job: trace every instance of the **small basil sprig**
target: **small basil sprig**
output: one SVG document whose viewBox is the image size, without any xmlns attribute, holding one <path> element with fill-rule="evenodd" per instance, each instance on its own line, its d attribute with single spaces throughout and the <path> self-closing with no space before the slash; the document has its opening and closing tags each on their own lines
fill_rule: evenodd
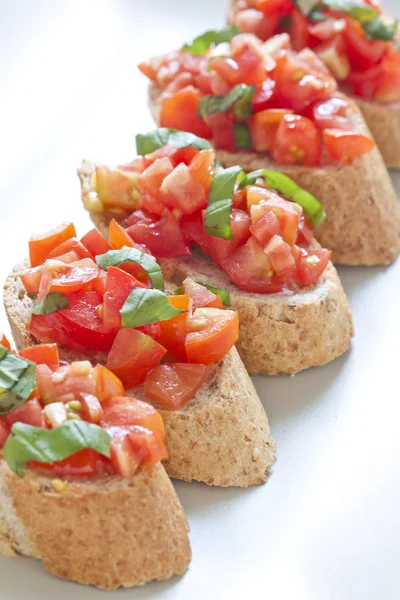
<svg viewBox="0 0 400 600">
<path fill-rule="evenodd" d="M 27 462 L 32 461 L 49 464 L 62 460 L 83 449 L 92 449 L 109 458 L 111 438 L 107 431 L 96 425 L 83 421 L 71 420 L 53 429 L 49 430 L 20 423 L 15 423 L 3 449 L 3 455 L 10 469 L 22 477 L 24 473 L 24 467 Z"/>
<path fill-rule="evenodd" d="M 250 117 L 253 113 L 253 109 L 251 101 L 257 86 L 248 86 L 244 84 L 240 84 L 233 87 L 228 94 L 216 96 L 209 95 L 201 98 L 199 102 L 198 115 L 201 119 L 208 115 L 218 113 L 223 113 L 227 111 L 232 107 L 235 115 L 239 120 L 244 120 Z"/>
<path fill-rule="evenodd" d="M 322 8 L 329 9 L 344 13 L 361 23 L 363 23 L 371 19 L 377 18 L 379 14 L 375 9 L 356 0 L 320 0 L 309 12 L 321 7 Z M 298 3 L 301 10 L 301 2 L 299 0 Z"/>
<path fill-rule="evenodd" d="M 158 128 L 146 134 L 138 134 L 136 137 L 136 149 L 138 154 L 143 156 L 151 153 L 158 149 L 162 148 L 167 145 L 170 145 L 178 149 L 180 148 L 193 147 L 200 150 L 207 149 L 213 149 L 213 146 L 208 141 L 193 134 L 169 128 Z"/>
<path fill-rule="evenodd" d="M 251 135 L 250 130 L 246 122 L 235 121 L 233 124 L 234 137 L 235 143 L 236 148 L 251 148 L 253 147 Z"/>
<path fill-rule="evenodd" d="M 205 227 L 207 234 L 224 239 L 233 239 L 233 235 L 230 223 L 230 213 L 232 202 L 232 198 L 237 180 L 242 180 L 245 176 L 243 171 L 238 165 L 224 170 L 216 174 L 213 179 L 209 194 L 209 203 L 204 218 Z"/>
<path fill-rule="evenodd" d="M 170 319 L 184 312 L 172 306 L 168 300 L 168 296 L 162 291 L 154 289 L 138 288 L 134 288 L 129 295 L 120 312 L 121 316 L 122 326 L 128 328 L 135 328 L 152 323 Z"/>
<path fill-rule="evenodd" d="M 50 292 L 43 297 L 42 300 L 35 299 L 32 311 L 34 315 L 46 315 L 51 314 L 59 310 L 69 307 L 69 302 L 67 296 L 61 293 L 57 292 Z"/>
<path fill-rule="evenodd" d="M 230 306 L 230 293 L 228 289 L 222 288 L 218 288 L 200 281 L 196 281 L 196 283 L 204 287 L 216 295 L 220 297 L 224 306 Z M 171 293 L 174 295 L 181 295 L 183 292 L 183 285 L 176 289 Z"/>
<path fill-rule="evenodd" d="M 183 51 L 198 55 L 203 55 L 211 47 L 225 42 L 229 42 L 242 31 L 235 25 L 224 28 L 220 30 L 210 30 L 197 37 L 189 44 L 185 44 L 182 48 Z"/>
<path fill-rule="evenodd" d="M 380 16 L 375 19 L 368 20 L 362 24 L 364 30 L 367 35 L 371 40 L 375 40 L 390 41 L 394 38 L 397 30 L 398 24 L 398 20 L 390 20 L 384 16 Z"/>
<path fill-rule="evenodd" d="M 107 270 L 111 266 L 117 266 L 124 263 L 134 262 L 139 265 L 145 270 L 149 277 L 153 288 L 164 290 L 164 282 L 162 272 L 160 267 L 156 261 L 148 255 L 134 248 L 124 247 L 119 250 L 111 250 L 102 255 L 96 256 L 96 262 L 103 270 Z"/>
<path fill-rule="evenodd" d="M 29 398 L 36 386 L 36 365 L 10 352 L 2 346 L 0 346 L 0 416 L 4 416 L 23 403 Z"/>
<path fill-rule="evenodd" d="M 244 180 L 240 184 L 241 189 L 249 185 L 254 185 L 258 179 L 263 179 L 266 186 L 277 191 L 290 200 L 294 201 L 302 207 L 307 214 L 315 228 L 322 224 L 326 218 L 326 214 L 323 207 L 313 195 L 300 187 L 291 179 L 284 174 L 268 170 L 257 170 L 247 174 Z"/>
</svg>

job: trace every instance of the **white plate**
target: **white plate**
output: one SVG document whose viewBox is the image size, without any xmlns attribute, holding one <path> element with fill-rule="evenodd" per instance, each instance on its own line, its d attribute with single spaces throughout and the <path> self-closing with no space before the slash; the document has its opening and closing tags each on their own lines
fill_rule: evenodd
<svg viewBox="0 0 400 600">
<path fill-rule="evenodd" d="M 246 490 L 208 488 L 204 485 L 176 483 L 177 489 L 190 522 L 193 561 L 185 577 L 132 590 L 108 593 L 107 598 L 154 598 L 190 600 L 237 598 L 265 598 L 303 600 L 392 600 L 400 598 L 400 511 L 400 478 L 399 315 L 400 261 L 390 268 L 344 268 L 339 271 L 354 313 L 356 336 L 350 353 L 330 365 L 290 377 L 255 379 L 280 450 L 267 485 Z M 0 273 L 2 281 L 15 261 L 27 255 L 26 241 L 32 231 L 41 232 L 64 220 L 74 220 L 82 235 L 91 225 L 80 206 L 78 181 L 74 170 L 83 157 L 125 162 L 134 156 L 134 134 L 154 128 L 146 106 L 146 83 L 134 65 L 149 55 L 173 48 L 204 30 L 223 24 L 225 3 L 221 1 L 138 0 L 88 1 L 15 0 L 1 3 L 0 42 L 1 46 L 0 141 L 2 151 Z M 0 600 L 93 599 L 106 593 L 52 578 L 35 560 L 0 558 Z M 7 330 L 3 312 L 0 327 Z M 385 4 L 395 11 L 395 0 Z"/>
</svg>

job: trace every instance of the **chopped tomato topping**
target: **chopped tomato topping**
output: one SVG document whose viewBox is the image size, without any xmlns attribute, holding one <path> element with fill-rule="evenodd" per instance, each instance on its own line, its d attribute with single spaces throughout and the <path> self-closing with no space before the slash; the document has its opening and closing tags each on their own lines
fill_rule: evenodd
<svg viewBox="0 0 400 600">
<path fill-rule="evenodd" d="M 144 393 L 147 398 L 155 403 L 171 410 L 175 410 L 183 406 L 193 399 L 203 384 L 205 380 L 207 372 L 207 366 L 202 364 L 171 363 L 173 364 L 160 365 L 148 374 L 144 384 Z"/>
<path fill-rule="evenodd" d="M 127 228 L 126 232 L 135 242 L 146 246 L 156 258 L 168 258 L 190 254 L 177 220 L 170 211 L 165 208 L 159 218 L 144 211 L 135 211 L 127 222 L 131 225 Z"/>
<path fill-rule="evenodd" d="M 302 250 L 302 254 L 298 269 L 298 277 L 301 282 L 306 285 L 309 285 L 315 282 L 315 280 L 319 278 L 326 268 L 332 255 L 331 251 L 324 249 L 313 249 L 306 252 Z"/>
<path fill-rule="evenodd" d="M 56 258 L 60 257 L 66 253 L 73 252 L 77 255 L 78 259 L 82 259 L 89 258 L 93 259 L 93 256 L 83 244 L 76 238 L 70 238 L 60 244 L 53 250 L 48 254 L 47 258 Z"/>
<path fill-rule="evenodd" d="M 0 344 L 8 350 L 11 350 L 11 346 L 10 343 L 5 335 L 1 332 L 0 333 Z"/>
<path fill-rule="evenodd" d="M 209 253 L 217 264 L 220 264 L 222 260 L 231 254 L 236 248 L 244 243 L 250 237 L 250 229 L 251 219 L 245 211 L 233 208 L 231 211 L 230 223 L 233 237 L 233 239 L 227 240 L 211 236 L 206 234 L 206 241 Z"/>
<path fill-rule="evenodd" d="M 362 134 L 334 129 L 328 129 L 323 131 L 323 136 L 326 148 L 329 156 L 338 162 L 346 163 L 351 162 L 357 157 L 363 154 L 370 152 L 375 146 L 375 142 L 370 138 Z"/>
<path fill-rule="evenodd" d="M 200 308 L 223 308 L 223 304 L 221 298 L 208 289 L 204 286 L 196 282 L 192 279 L 188 277 L 184 280 L 183 285 L 183 292 L 188 295 L 192 300 L 192 304 L 193 310 Z"/>
<path fill-rule="evenodd" d="M 132 275 L 116 267 L 109 267 L 107 275 L 106 285 L 103 300 L 102 310 L 103 326 L 104 332 L 117 332 L 121 326 L 121 316 L 120 312 L 133 288 L 138 287 L 144 288 L 144 285 Z"/>
<path fill-rule="evenodd" d="M 197 116 L 198 112 L 200 94 L 193 86 L 189 86 L 181 90 L 178 90 L 174 95 L 162 97 L 160 116 L 160 126 L 180 129 L 188 131 L 192 131 L 195 135 L 206 138 L 211 138 L 211 129 Z"/>
<path fill-rule="evenodd" d="M 124 388 L 119 378 L 107 368 L 99 364 L 94 367 L 92 372 L 92 376 L 95 382 L 95 396 L 102 402 L 109 399 L 114 396 L 122 396 L 124 393 Z"/>
<path fill-rule="evenodd" d="M 44 234 L 38 235 L 32 235 L 29 244 L 29 248 L 30 262 L 32 267 L 36 267 L 42 264 L 53 250 L 63 242 L 71 238 L 77 237 L 74 225 L 71 223 L 63 223 L 54 230 Z"/>
<path fill-rule="evenodd" d="M 24 358 L 37 364 L 44 364 L 52 368 L 58 368 L 60 363 L 59 358 L 58 348 L 56 344 L 40 344 L 42 345 L 31 346 L 19 351 L 19 355 Z"/>
<path fill-rule="evenodd" d="M 111 246 L 106 239 L 98 229 L 92 229 L 86 234 L 81 238 L 81 242 L 86 248 L 90 254 L 94 257 L 105 253 L 111 250 Z"/>
<path fill-rule="evenodd" d="M 185 344 L 188 362 L 194 363 L 209 364 L 216 362 L 225 356 L 238 339 L 239 333 L 239 329 L 238 316 L 236 312 L 229 310 L 223 310 L 212 308 L 199 308 L 194 311 L 193 315 L 189 321 L 189 332 L 186 338 Z"/>
<path fill-rule="evenodd" d="M 56 475 L 65 476 L 77 476 L 84 477 L 96 475 L 99 454 L 91 449 L 84 449 L 63 460 L 50 464 L 41 463 L 34 461 L 29 462 L 31 466 L 39 470 Z"/>
<path fill-rule="evenodd" d="M 297 115 L 287 115 L 283 119 L 278 127 L 272 149 L 272 156 L 275 161 L 281 164 L 301 164 L 307 166 L 315 166 L 320 163 L 321 153 L 321 140 L 319 132 L 313 122 L 305 117 Z"/>
</svg>

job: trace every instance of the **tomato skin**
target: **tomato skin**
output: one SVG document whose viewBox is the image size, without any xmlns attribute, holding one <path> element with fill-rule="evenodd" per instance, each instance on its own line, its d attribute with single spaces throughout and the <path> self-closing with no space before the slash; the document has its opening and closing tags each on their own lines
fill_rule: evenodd
<svg viewBox="0 0 400 600">
<path fill-rule="evenodd" d="M 260 152 L 267 152 L 271 151 L 279 125 L 285 116 L 294 112 L 288 109 L 266 109 L 254 115 L 249 121 L 249 126 L 254 149 Z"/>
<path fill-rule="evenodd" d="M 230 221 L 233 239 L 227 240 L 206 234 L 206 241 L 209 253 L 213 259 L 218 265 L 238 247 L 244 243 L 250 236 L 251 217 L 245 212 L 243 210 L 232 208 L 231 213 Z"/>
<path fill-rule="evenodd" d="M 194 398 L 206 379 L 207 371 L 207 366 L 202 364 L 172 363 L 167 365 L 163 364 L 158 366 L 149 373 L 144 384 L 144 393 L 147 398 L 153 402 L 171 410 L 175 410 L 185 405 Z"/>
<path fill-rule="evenodd" d="M 239 34 L 232 39 L 231 44 L 231 53 L 232 57 L 238 66 L 239 72 L 239 78 L 237 83 L 243 83 L 247 85 L 259 85 L 263 83 L 266 77 L 264 62 L 262 53 L 257 46 L 258 42 L 257 38 L 251 39 L 253 37 L 245 34 Z"/>
<path fill-rule="evenodd" d="M 323 139 L 329 158 L 335 161 L 343 163 L 350 163 L 358 157 L 371 151 L 376 145 L 372 139 L 362 134 L 352 131 L 349 132 L 336 129 L 327 129 L 323 131 Z"/>
<path fill-rule="evenodd" d="M 187 355 L 188 363 L 200 363 L 206 365 L 211 364 L 220 360 L 226 355 L 237 340 L 239 335 L 239 324 L 237 312 L 212 308 L 200 308 L 195 310 L 189 322 L 189 332 L 186 338 L 185 344 Z"/>
<path fill-rule="evenodd" d="M 200 96 L 199 92 L 191 85 L 181 90 L 170 96 L 164 96 L 161 100 L 160 123 L 160 127 L 168 127 L 188 131 L 200 137 L 207 138 L 211 138 L 211 129 L 204 121 L 197 116 L 199 104 Z"/>
<path fill-rule="evenodd" d="M 291 246 L 295 243 L 298 229 L 300 216 L 302 213 L 302 209 L 296 203 L 285 200 L 278 195 L 266 190 L 267 194 L 269 194 L 265 200 L 261 200 L 258 204 L 255 204 L 250 208 L 252 219 L 255 223 L 267 212 L 272 211 L 278 218 L 280 229 L 279 235 Z"/>
<path fill-rule="evenodd" d="M 131 389 L 143 383 L 148 372 L 153 368 L 158 365 L 163 357 L 167 350 L 150 337 L 135 329 L 129 329 L 121 328 L 118 333 L 108 355 L 106 366 L 116 375 L 120 378 L 126 389 Z"/>
<path fill-rule="evenodd" d="M 34 362 L 37 364 L 44 364 L 52 368 L 57 368 L 60 366 L 58 348 L 56 344 L 41 344 L 39 345 L 31 346 L 19 351 L 19 355 L 27 360 Z"/>
<path fill-rule="evenodd" d="M 71 238 L 77 237 L 74 225 L 71 223 L 62 223 L 60 226 L 49 232 L 41 235 L 32 235 L 29 244 L 29 251 L 31 267 L 36 267 L 42 264 L 46 259 L 51 251 L 53 250 L 63 242 Z"/>
<path fill-rule="evenodd" d="M 70 252 L 74 252 L 78 255 L 78 260 L 81 259 L 88 258 L 93 259 L 93 256 L 81 242 L 76 238 L 71 238 L 58 245 L 55 249 L 51 251 L 47 257 L 47 259 L 56 258 Z"/>
<path fill-rule="evenodd" d="M 316 103 L 313 107 L 313 119 L 316 125 L 321 129 L 331 128 L 351 131 L 353 127 L 351 120 L 346 116 L 349 109 L 349 103 L 343 98 L 332 97 L 330 99 Z"/>
<path fill-rule="evenodd" d="M 210 149 L 204 149 L 195 155 L 190 162 L 189 167 L 190 174 L 193 179 L 198 182 L 207 194 L 211 188 L 213 177 L 211 173 L 213 169 L 216 156 L 214 151 Z"/>
<path fill-rule="evenodd" d="M 121 325 L 121 316 L 120 312 L 133 288 L 138 287 L 144 288 L 145 286 L 132 275 L 116 267 L 110 266 L 107 272 L 106 286 L 103 301 L 103 309 L 102 313 L 103 321 L 103 329 L 105 333 L 113 332 L 116 334 Z"/>
<path fill-rule="evenodd" d="M 97 364 L 92 371 L 92 376 L 95 382 L 95 395 L 101 403 L 115 396 L 124 396 L 124 388 L 119 378 L 107 368 L 100 364 Z"/>
<path fill-rule="evenodd" d="M 346 28 L 344 32 L 344 37 L 346 44 L 347 55 L 354 70 L 362 71 L 378 63 L 387 49 L 389 45 L 386 41 L 369 40 L 367 37 L 360 24 L 353 19 L 346 17 Z"/>
<path fill-rule="evenodd" d="M 93 378 L 91 370 L 85 375 L 82 374 L 78 375 L 74 373 L 73 367 L 74 363 L 69 366 L 63 366 L 58 369 L 55 376 L 54 371 L 46 365 L 42 364 L 37 365 L 36 371 L 37 389 L 42 402 L 46 404 L 57 401 L 62 402 L 79 399 L 80 395 L 84 393 L 94 395 L 96 391 L 96 383 Z"/>
<path fill-rule="evenodd" d="M 297 276 L 300 282 L 305 285 L 310 285 L 315 284 L 326 268 L 331 258 L 332 252 L 326 249 L 309 249 L 307 250 L 303 250 L 299 265 L 298 264 Z"/>
<path fill-rule="evenodd" d="M 274 94 L 275 84 L 275 80 L 268 78 L 261 84 L 257 88 L 252 98 L 253 113 L 257 113 L 266 109 L 269 108 L 272 99 Z"/>
<path fill-rule="evenodd" d="M 309 218 L 303 213 L 300 217 L 300 220 L 297 235 L 296 244 L 301 245 L 309 246 L 313 239 L 313 226 Z"/>
<path fill-rule="evenodd" d="M 303 14 L 299 9 L 295 8 L 291 13 L 291 24 L 289 32 L 290 37 L 293 47 L 295 51 L 299 51 L 305 48 L 310 46 L 310 36 L 307 18 Z"/>
<path fill-rule="evenodd" d="M 156 258 L 168 258 L 190 254 L 190 250 L 186 244 L 181 230 L 177 221 L 170 211 L 164 209 L 159 219 L 150 218 L 142 211 L 136 211 L 137 220 L 133 223 L 134 212 L 130 219 L 131 225 L 126 229 L 126 233 L 136 242 L 140 244 L 144 244 Z"/>
<path fill-rule="evenodd" d="M 83 290 L 87 290 L 92 287 L 99 274 L 99 268 L 93 260 L 87 258 L 76 262 L 65 264 L 55 259 L 47 259 L 45 265 L 39 289 L 39 298 L 42 298 L 46 293 L 53 292 L 60 292 L 68 295 Z"/>
<path fill-rule="evenodd" d="M 226 113 L 210 114 L 208 118 L 212 131 L 212 137 L 214 148 L 223 149 L 229 151 L 235 151 L 236 149 L 234 134 L 233 123 L 232 118 Z"/>
<path fill-rule="evenodd" d="M 80 241 L 86 248 L 90 254 L 94 257 L 104 254 L 110 250 L 111 250 L 111 246 L 106 239 L 98 229 L 94 228 L 82 237 Z"/>
<path fill-rule="evenodd" d="M 189 317 L 191 313 L 193 303 L 191 298 L 186 294 L 182 295 L 172 296 L 168 298 L 171 305 L 182 310 L 187 311 L 170 319 L 160 322 L 161 333 L 160 342 L 167 350 L 169 354 L 174 360 L 179 361 L 186 362 L 187 358 L 185 345 L 185 341 L 189 328 Z"/>
<path fill-rule="evenodd" d="M 49 464 L 32 461 L 29 463 L 31 467 L 51 474 L 63 476 L 93 476 L 96 474 L 99 455 L 98 453 L 91 449 L 84 449 L 67 458 L 52 464 Z"/>
<path fill-rule="evenodd" d="M 11 347 L 10 343 L 5 335 L 1 332 L 0 333 L 0 344 L 8 350 L 11 351 Z"/>
<path fill-rule="evenodd" d="M 268 211 L 253 223 L 250 229 L 252 235 L 263 248 L 274 235 L 281 235 L 281 230 L 278 218 L 273 211 Z"/>
<path fill-rule="evenodd" d="M 211 308 L 218 308 L 223 309 L 223 304 L 221 298 L 208 289 L 204 286 L 195 282 L 194 280 L 189 277 L 183 281 L 183 293 L 189 295 L 192 301 L 192 306 L 193 310 L 200 308 L 210 307 Z"/>
<path fill-rule="evenodd" d="M 135 247 L 135 245 L 130 237 L 126 232 L 124 228 L 114 219 L 112 219 L 109 225 L 109 236 L 110 244 L 112 248 L 118 250 L 124 247 Z"/>
<path fill-rule="evenodd" d="M 183 214 L 191 214 L 206 207 L 208 203 L 207 195 L 204 188 L 191 174 L 191 169 L 181 162 L 164 180 L 161 186 L 161 190 L 172 197 L 174 208 L 178 208 Z"/>
<path fill-rule="evenodd" d="M 41 404 L 37 398 L 33 398 L 28 400 L 23 404 L 13 410 L 4 417 L 1 418 L 1 422 L 10 428 L 11 428 L 14 423 L 19 422 L 37 427 L 46 428 L 46 423 Z"/>
<path fill-rule="evenodd" d="M 310 119 L 297 115 L 286 115 L 278 127 L 272 149 L 272 156 L 275 161 L 280 164 L 300 164 L 311 167 L 320 164 L 321 158 L 321 141 L 320 134 L 315 125 Z"/>
<path fill-rule="evenodd" d="M 296 265 L 289 245 L 284 241 L 280 235 L 274 235 L 269 241 L 264 250 L 276 275 L 281 276 L 287 275 L 294 271 Z"/>
<path fill-rule="evenodd" d="M 103 409 L 98 399 L 95 395 L 89 394 L 80 394 L 80 400 L 82 408 L 82 415 L 84 419 L 92 423 L 96 424 L 100 423 L 103 417 L 104 413 Z"/>
<path fill-rule="evenodd" d="M 143 198 L 143 207 L 151 213 L 160 214 L 167 205 L 168 204 L 167 195 L 160 190 L 161 186 L 164 180 L 169 174 L 173 172 L 174 167 L 169 157 L 164 157 L 156 160 L 148 166 L 144 172 L 139 177 L 139 183 Z"/>
<path fill-rule="evenodd" d="M 193 243 L 197 244 L 202 250 L 205 254 L 209 253 L 206 236 L 202 212 L 200 210 L 199 212 L 191 215 L 184 215 L 180 222 L 180 227 L 183 234 L 185 240 L 188 244 Z"/>
<path fill-rule="evenodd" d="M 132 397 L 123 396 L 121 397 L 114 397 L 110 399 L 103 404 L 104 415 L 100 425 L 104 427 L 115 426 L 140 426 L 150 430 L 159 438 L 163 440 L 164 432 L 164 427 L 162 418 L 160 414 L 151 404 L 144 402 Z"/>
<path fill-rule="evenodd" d="M 140 426 L 118 427 L 113 426 L 106 429 L 111 437 L 111 463 L 115 472 L 122 477 L 128 479 L 133 477 L 137 472 L 141 465 L 146 465 L 150 466 L 167 457 L 167 453 L 162 439 L 158 438 L 153 432 Z"/>
<path fill-rule="evenodd" d="M 28 269 L 25 273 L 20 276 L 22 282 L 28 294 L 33 293 L 38 293 L 42 276 L 43 270 L 43 265 L 42 265 Z"/>
</svg>

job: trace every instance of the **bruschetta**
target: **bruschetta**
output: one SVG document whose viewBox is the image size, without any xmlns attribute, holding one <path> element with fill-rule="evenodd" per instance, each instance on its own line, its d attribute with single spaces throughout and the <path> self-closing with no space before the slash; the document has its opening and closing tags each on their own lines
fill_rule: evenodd
<svg viewBox="0 0 400 600">
<path fill-rule="evenodd" d="M 151 405 L 126 397 L 121 383 L 106 367 L 92 365 L 86 361 L 60 364 L 56 344 L 40 345 L 12 353 L 7 339 L 2 336 L 0 348 L 0 369 L 2 385 L 0 399 L 0 497 L 0 553 L 12 556 L 22 555 L 42 560 L 46 568 L 56 576 L 108 590 L 139 585 L 155 579 L 165 579 L 185 571 L 191 559 L 187 521 L 174 489 L 160 461 L 166 456 L 162 418 Z"/>
<path fill-rule="evenodd" d="M 4 302 L 13 335 L 18 349 L 49 340 L 59 344 L 61 358 L 69 362 L 83 359 L 105 365 L 121 379 L 126 389 L 133 395 L 156 405 L 164 419 L 168 457 L 164 464 L 171 476 L 189 481 L 193 479 L 220 486 L 245 486 L 266 482 L 268 468 L 274 463 L 275 445 L 271 437 L 267 417 L 254 387 L 234 346 L 238 333 L 238 314 L 232 310 L 223 310 L 221 297 L 203 287 L 194 285 L 190 293 L 167 296 L 163 290 L 163 277 L 160 267 L 148 251 L 133 242 L 120 226 L 114 227 L 110 238 L 113 248 L 98 230 L 93 230 L 78 241 L 73 224 L 65 224 L 43 236 L 34 236 L 30 243 L 30 260 L 16 267 L 5 283 Z"/>
<path fill-rule="evenodd" d="M 286 32 L 290 35 L 294 48 L 299 51 L 306 47 L 312 48 L 330 70 L 344 92 L 353 95 L 377 144 L 387 166 L 393 168 L 400 168 L 400 69 L 399 32 L 397 20 L 383 14 L 378 0 L 369 1 L 339 3 L 329 0 L 325 0 L 321 3 L 315 2 L 284 0 L 277 2 L 261 0 L 230 0 L 229 19 L 230 23 L 238 25 L 242 31 L 250 32 L 265 40 L 278 33 Z"/>
<path fill-rule="evenodd" d="M 354 265 L 386 264 L 393 262 L 400 250 L 400 207 L 387 170 L 359 109 L 353 101 L 338 92 L 336 82 L 321 59 L 308 48 L 296 54 L 290 47 L 288 34 L 281 34 L 264 43 L 252 34 L 240 34 L 235 27 L 219 32 L 208 32 L 180 50 L 141 64 L 140 68 L 151 81 L 149 96 L 152 113 L 158 125 L 187 130 L 213 140 L 219 159 L 224 166 L 240 165 L 245 171 L 273 168 L 287 175 L 320 200 L 326 210 L 327 218 L 317 231 L 317 238 L 323 246 L 333 250 L 333 262 Z"/>
<path fill-rule="evenodd" d="M 240 334 L 237 346 L 248 372 L 272 375 L 294 373 L 311 366 L 321 365 L 339 356 L 349 348 L 353 330 L 351 313 L 336 271 L 330 262 L 330 251 L 317 247 L 313 237 L 313 225 L 323 222 L 324 212 L 318 201 L 282 174 L 271 171 L 245 175 L 239 167 L 224 170 L 215 165 L 215 153 L 207 141 L 189 134 L 166 129 L 159 129 L 149 134 L 137 136 L 138 159 L 114 169 L 85 161 L 79 170 L 83 201 L 97 227 L 111 240 L 115 239 L 116 228 L 122 229 L 130 242 L 145 244 L 161 263 L 167 281 L 183 287 L 183 294 L 193 289 L 193 281 L 223 289 L 229 300 L 230 307 L 239 312 Z"/>
</svg>

